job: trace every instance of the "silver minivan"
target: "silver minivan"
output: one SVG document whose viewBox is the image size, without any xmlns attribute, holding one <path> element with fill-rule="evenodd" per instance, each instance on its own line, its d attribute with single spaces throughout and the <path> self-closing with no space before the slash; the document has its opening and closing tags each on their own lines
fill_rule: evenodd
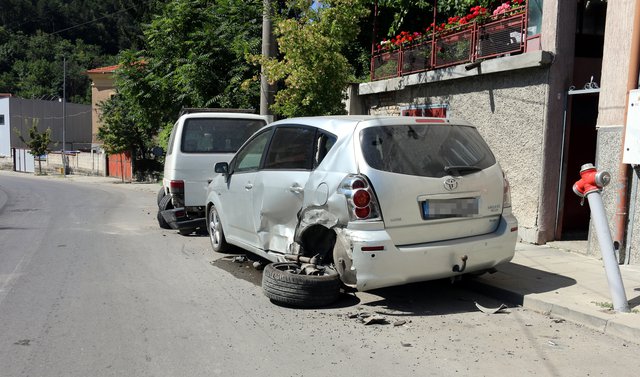
<svg viewBox="0 0 640 377">
<path fill-rule="evenodd" d="M 466 123 L 440 118 L 349 116 L 296 118 L 275 122 L 259 130 L 240 148 L 231 161 L 217 164 L 215 176 L 208 189 L 207 204 L 208 231 L 214 251 L 224 251 L 231 243 L 271 261 L 263 273 L 263 290 L 272 301 L 299 306 L 315 306 L 327 304 L 336 298 L 339 287 L 343 284 L 362 291 L 408 283 L 482 272 L 513 259 L 518 227 L 511 210 L 509 185 L 499 164 L 476 128 Z"/>
</svg>

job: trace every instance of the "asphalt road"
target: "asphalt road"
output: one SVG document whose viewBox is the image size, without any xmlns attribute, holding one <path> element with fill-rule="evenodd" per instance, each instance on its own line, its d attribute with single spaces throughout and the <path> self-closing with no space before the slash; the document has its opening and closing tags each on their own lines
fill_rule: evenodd
<svg viewBox="0 0 640 377">
<path fill-rule="evenodd" d="M 462 286 L 443 281 L 418 284 L 366 293 L 344 294 L 335 306 L 318 310 L 299 310 L 274 305 L 260 292 L 260 274 L 249 262 L 236 263 L 230 255 L 213 254 L 206 236 L 181 237 L 177 232 L 158 228 L 155 218 L 157 185 L 123 184 L 96 178 L 37 177 L 0 171 L 0 376 L 369 376 L 491 376 L 495 375 L 546 376 L 631 376 L 637 372 L 640 346 L 515 306 L 491 316 L 480 312 L 474 302 L 493 308 L 502 303 Z M 382 317 L 385 323 L 366 325 L 354 316 L 365 313 Z"/>
</svg>

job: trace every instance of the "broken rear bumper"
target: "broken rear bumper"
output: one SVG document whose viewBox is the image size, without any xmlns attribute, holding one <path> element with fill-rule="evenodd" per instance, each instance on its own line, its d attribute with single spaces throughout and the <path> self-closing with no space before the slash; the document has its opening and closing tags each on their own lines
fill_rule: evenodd
<svg viewBox="0 0 640 377">
<path fill-rule="evenodd" d="M 204 217 L 200 218 L 192 218 L 188 216 L 184 208 L 177 208 L 173 209 L 169 209 L 161 212 L 161 214 L 164 219 L 171 227 L 173 229 L 179 230 L 194 229 L 206 226 L 206 220 Z"/>
<path fill-rule="evenodd" d="M 402 246 L 395 246 L 385 230 L 367 231 L 345 229 L 345 236 L 350 238 L 352 246 L 352 268 L 355 272 L 358 290 L 363 291 L 415 282 L 431 280 L 456 276 L 466 273 L 482 271 L 510 261 L 514 255 L 517 238 L 517 221 L 513 215 L 503 215 L 499 225 L 495 232 L 483 235 L 432 243 Z M 467 255 L 464 271 L 455 273 L 454 266 L 462 266 L 462 258 Z M 368 251 L 373 246 L 383 246 L 383 250 Z"/>
</svg>

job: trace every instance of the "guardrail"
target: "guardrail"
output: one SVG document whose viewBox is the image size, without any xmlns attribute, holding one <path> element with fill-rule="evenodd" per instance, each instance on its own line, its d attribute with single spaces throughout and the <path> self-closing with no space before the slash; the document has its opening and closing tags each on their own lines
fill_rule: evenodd
<svg viewBox="0 0 640 377">
<path fill-rule="evenodd" d="M 488 22 L 480 24 L 474 22 L 457 28 L 445 33 L 441 32 L 429 35 L 425 41 L 408 46 L 403 46 L 393 51 L 381 51 L 373 55 L 371 59 L 371 81 L 379 80 L 461 64 L 473 62 L 480 59 L 488 59 L 526 51 L 527 45 L 527 15 L 524 6 L 521 12 L 507 17 L 493 18 Z"/>
</svg>

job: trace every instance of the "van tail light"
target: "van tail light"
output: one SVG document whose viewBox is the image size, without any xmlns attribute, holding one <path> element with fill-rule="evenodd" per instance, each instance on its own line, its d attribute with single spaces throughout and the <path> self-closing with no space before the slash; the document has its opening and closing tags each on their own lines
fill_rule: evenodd
<svg viewBox="0 0 640 377">
<path fill-rule="evenodd" d="M 344 178 L 339 187 L 338 192 L 345 195 L 351 220 L 381 220 L 378 202 L 371 186 L 365 176 L 361 175 L 349 175 Z"/>
<path fill-rule="evenodd" d="M 511 194 L 510 185 L 507 178 L 506 179 L 506 175 L 503 170 L 503 208 L 510 208 L 511 206 Z"/>
<path fill-rule="evenodd" d="M 184 193 L 184 181 L 182 180 L 171 180 L 169 183 L 169 190 L 172 195 L 181 197 Z"/>
<path fill-rule="evenodd" d="M 184 206 L 184 180 L 171 180 L 169 183 L 169 191 L 172 196 L 172 203 L 175 208 L 179 208 Z"/>
</svg>

